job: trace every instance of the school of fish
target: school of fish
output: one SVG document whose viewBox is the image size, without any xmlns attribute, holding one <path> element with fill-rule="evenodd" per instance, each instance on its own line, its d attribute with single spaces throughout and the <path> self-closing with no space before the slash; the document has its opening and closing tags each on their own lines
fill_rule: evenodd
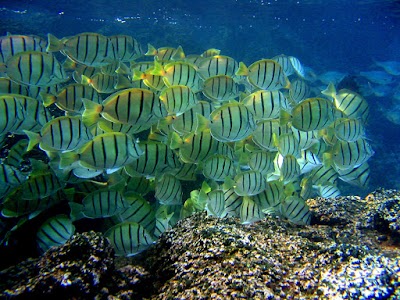
<svg viewBox="0 0 400 300">
<path fill-rule="evenodd" d="M 210 48 L 199 55 L 186 55 L 181 46 L 156 48 L 149 44 L 146 54 L 136 39 L 126 35 L 103 36 L 97 33 L 82 33 L 60 39 L 51 34 L 46 38 L 29 35 L 7 35 L 0 38 L 0 139 L 4 146 L 13 141 L 0 164 L 1 218 L 3 242 L 7 242 L 14 232 L 54 206 L 68 204 L 65 214 L 50 217 L 37 231 L 37 243 L 41 252 L 64 243 L 75 231 L 76 222 L 84 218 L 103 220 L 104 234 L 110 239 L 117 255 L 130 256 L 144 250 L 177 221 L 199 211 L 206 210 L 209 215 L 220 217 L 239 217 L 243 224 L 250 224 L 272 214 L 300 225 L 309 224 L 312 216 L 304 200 L 314 196 L 335 197 L 340 195 L 338 180 L 365 188 L 368 184 L 369 172 L 368 160 L 374 153 L 366 138 L 365 127 L 369 114 L 368 104 L 362 96 L 351 90 L 337 90 L 332 82 L 321 91 L 305 79 L 304 68 L 298 58 L 282 54 L 269 59 L 262 59 L 247 65 Z"/>
</svg>

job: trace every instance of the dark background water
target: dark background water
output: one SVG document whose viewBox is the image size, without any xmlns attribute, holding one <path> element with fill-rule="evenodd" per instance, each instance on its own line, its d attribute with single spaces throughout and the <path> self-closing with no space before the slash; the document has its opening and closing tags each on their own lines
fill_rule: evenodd
<svg viewBox="0 0 400 300">
<path fill-rule="evenodd" d="M 153 0 L 143 1 L 7 1 L 1 0 L 0 5 L 0 34 L 12 33 L 17 34 L 35 34 L 43 36 L 50 32 L 60 38 L 83 32 L 98 32 L 105 35 L 126 34 L 133 36 L 146 48 L 146 44 L 150 43 L 156 47 L 181 45 L 186 54 L 199 53 L 211 47 L 221 49 L 221 53 L 233 57 L 237 60 L 250 63 L 262 58 L 268 58 L 282 53 L 295 56 L 306 66 L 311 68 L 318 74 L 328 71 L 339 71 L 351 74 L 371 70 L 374 61 L 400 60 L 400 5 L 398 1 L 348 1 L 344 0 L 330 1 L 227 0 L 219 1 L 157 1 Z M 390 109 L 391 99 L 369 97 L 371 112 L 368 130 L 368 137 L 376 152 L 370 160 L 372 180 L 367 192 L 377 187 L 399 188 L 400 164 L 399 152 L 400 126 L 389 122 L 383 116 L 378 104 L 384 103 L 386 109 Z"/>
</svg>

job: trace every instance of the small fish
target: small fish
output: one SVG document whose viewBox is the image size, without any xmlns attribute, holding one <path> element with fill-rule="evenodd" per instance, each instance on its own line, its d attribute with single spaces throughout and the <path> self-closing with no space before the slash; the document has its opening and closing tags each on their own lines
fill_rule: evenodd
<svg viewBox="0 0 400 300">
<path fill-rule="evenodd" d="M 239 92 L 239 87 L 234 80 L 230 76 L 224 75 L 218 75 L 211 77 L 207 78 L 204 82 L 202 91 L 205 96 L 212 101 L 216 101 L 221 102 L 230 100 L 234 99 L 238 96 Z"/>
<path fill-rule="evenodd" d="M 243 197 L 243 201 L 240 208 L 240 220 L 242 224 L 250 224 L 258 221 L 264 218 L 266 216 L 265 215 L 261 210 L 257 203 L 256 203 L 249 197 Z"/>
<path fill-rule="evenodd" d="M 286 76 L 288 76 L 292 75 L 295 71 L 293 67 L 292 63 L 289 56 L 282 54 L 272 58 L 272 60 L 276 61 L 277 63 L 281 65 Z"/>
<path fill-rule="evenodd" d="M 334 127 L 334 131 L 337 138 L 344 141 L 353 142 L 359 139 L 360 138 L 364 137 L 365 133 L 364 128 L 361 121 L 358 119 L 346 119 L 342 118 L 335 121 L 333 127 Z"/>
<path fill-rule="evenodd" d="M 185 55 L 181 46 L 177 48 L 169 47 L 162 47 L 157 49 L 152 46 L 151 44 L 148 44 L 148 51 L 144 54 L 147 56 L 155 56 L 156 61 L 166 61 L 184 59 Z"/>
<path fill-rule="evenodd" d="M 297 140 L 299 149 L 304 150 L 308 149 L 314 145 L 319 142 L 317 137 L 316 136 L 314 131 L 302 131 L 297 129 L 291 126 L 291 130 L 296 140 Z"/>
<path fill-rule="evenodd" d="M 277 118 L 272 120 L 268 120 L 262 121 L 257 123 L 256 127 L 252 135 L 252 139 L 255 144 L 261 148 L 268 151 L 277 151 L 277 146 L 274 140 L 274 135 L 278 136 L 279 132 L 280 122 Z"/>
<path fill-rule="evenodd" d="M 78 163 L 83 167 L 97 170 L 102 169 L 106 169 L 111 172 L 115 170 L 119 169 L 135 160 L 144 153 L 137 142 L 135 142 L 132 136 L 129 136 L 123 133 L 114 132 L 112 133 L 106 133 L 97 136 L 77 150 L 72 152 L 65 152 L 61 154 L 60 168 L 63 169 L 72 165 Z"/>
<path fill-rule="evenodd" d="M 148 248 L 152 244 L 154 243 L 154 239 L 148 231 L 141 225 L 135 222 L 123 222 L 112 227 L 106 231 L 105 235 L 110 241 L 114 248 L 116 256 L 132 256 L 137 254 Z"/>
<path fill-rule="evenodd" d="M 112 94 L 103 101 L 102 104 L 98 104 L 92 101 L 84 99 L 85 110 L 82 115 L 83 122 L 89 126 L 90 126 L 96 123 L 101 115 L 107 120 L 115 123 L 135 125 L 154 124 L 161 118 L 166 116 L 167 112 L 164 105 L 154 93 L 148 90 L 133 88 L 129 88 Z"/>
<path fill-rule="evenodd" d="M 114 35 L 108 37 L 114 46 L 115 53 L 116 59 L 122 62 L 129 62 L 137 59 L 143 55 L 143 52 L 140 45 L 137 40 L 130 36 L 126 35 L 118 34 L 120 35 Z"/>
<path fill-rule="evenodd" d="M 331 152 L 325 153 L 324 158 L 324 163 L 328 165 L 333 162 L 333 165 L 338 169 L 347 169 L 356 167 L 366 162 L 374 153 L 373 149 L 366 140 L 361 138 L 353 142 L 341 141 L 336 144 L 333 148 Z"/>
<path fill-rule="evenodd" d="M 155 192 L 155 197 L 159 202 L 160 204 L 169 205 L 177 205 L 182 204 L 182 186 L 179 180 L 175 176 L 168 174 L 164 174 L 156 181 Z"/>
<path fill-rule="evenodd" d="M 0 77 L 0 94 L 21 94 L 19 95 L 29 96 L 29 90 L 27 86 L 20 84 L 17 83 L 8 78 L 4 77 Z"/>
<path fill-rule="evenodd" d="M 87 66 L 98 67 L 107 65 L 116 59 L 113 42 L 109 38 L 97 33 L 82 33 L 71 37 L 60 40 L 51 34 L 48 34 L 48 45 L 46 49 L 47 52 L 54 52 L 59 51 L 73 60 Z"/>
<path fill-rule="evenodd" d="M 297 161 L 296 157 L 292 155 L 287 155 L 283 157 L 283 159 L 282 163 L 279 168 L 280 170 L 280 178 L 282 182 L 286 184 L 298 178 L 300 174 L 300 166 Z"/>
<path fill-rule="evenodd" d="M 358 73 L 363 77 L 367 79 L 369 81 L 377 84 L 384 85 L 390 84 L 395 81 L 394 80 L 393 76 L 392 76 L 386 72 L 380 71 L 367 71 L 363 72 Z"/>
<path fill-rule="evenodd" d="M 281 202 L 285 196 L 284 191 L 284 186 L 282 182 L 283 181 L 276 180 L 274 181 L 267 182 L 267 188 L 262 192 L 252 197 L 252 200 L 259 206 L 262 211 L 267 211 L 273 209 L 273 210 L 277 210 Z"/>
<path fill-rule="evenodd" d="M 277 90 L 284 88 L 288 88 L 290 85 L 288 80 L 280 64 L 273 60 L 265 59 L 254 62 L 247 68 L 242 61 L 239 65 L 239 68 L 235 75 L 240 75 L 247 76 L 247 79 L 250 84 L 259 89 L 270 90 L 270 91 Z"/>
<path fill-rule="evenodd" d="M 343 170 L 338 169 L 339 178 L 343 181 L 344 181 L 353 185 L 365 188 L 368 186 L 370 178 L 370 168 L 367 162 L 364 163 L 357 167 Z"/>
<path fill-rule="evenodd" d="M 171 149 L 164 143 L 148 141 L 149 142 L 139 142 L 139 145 L 143 152 L 143 155 L 140 155 L 138 159 L 127 165 L 124 168 L 126 172 L 129 176 L 145 176 L 148 178 L 155 177 L 156 174 L 160 174 L 168 170 L 174 169 L 180 167 L 180 163 L 177 157 Z"/>
<path fill-rule="evenodd" d="M 281 215 L 287 219 L 291 222 L 298 225 L 306 225 L 310 224 L 311 218 L 311 213 L 307 205 L 302 198 L 291 196 L 284 199 L 281 205 L 280 210 Z"/>
<path fill-rule="evenodd" d="M 318 166 L 312 170 L 308 177 L 310 181 L 313 185 L 322 185 L 328 183 L 328 182 L 333 184 L 337 181 L 338 175 L 334 168 L 330 166 L 320 165 L 322 166 Z"/>
<path fill-rule="evenodd" d="M 286 134 L 282 134 L 278 137 L 274 138 L 277 139 L 277 145 L 278 151 L 282 156 L 291 155 L 292 155 L 297 158 L 300 157 L 300 151 L 299 144 L 293 133 L 284 133 Z"/>
<path fill-rule="evenodd" d="M 78 84 L 71 84 L 61 89 L 63 90 L 58 91 L 56 95 L 41 92 L 40 95 L 43 101 L 44 106 L 47 107 L 54 103 L 58 108 L 64 111 L 71 113 L 82 113 L 84 109 L 82 99 L 87 99 L 92 101 L 96 103 L 101 103 L 102 101 L 101 97 L 95 89 L 90 86 L 86 85 Z"/>
<path fill-rule="evenodd" d="M 47 41 L 39 36 L 29 35 L 12 35 L 6 34 L 8 35 L 0 37 L 0 62 L 4 63 L 7 62 L 8 58 L 15 55 L 20 52 L 33 51 L 44 52 L 46 51 Z"/>
<path fill-rule="evenodd" d="M 326 90 L 322 91 L 322 93 L 334 99 L 334 103 L 337 109 L 344 113 L 346 117 L 355 119 L 360 118 L 365 122 L 368 118 L 369 114 L 369 107 L 367 101 L 360 95 L 350 90 L 342 89 L 337 92 L 333 84 L 329 84 Z"/>
<path fill-rule="evenodd" d="M 15 98 L 16 97 L 11 97 L 7 95 L 0 95 L 0 135 L 4 135 L 15 127 L 16 123 L 23 119 L 25 115 L 25 111 L 24 111 L 22 103 Z"/>
<path fill-rule="evenodd" d="M 308 98 L 295 106 L 291 112 L 291 116 L 285 111 L 281 110 L 281 124 L 287 124 L 288 121 L 291 121 L 293 127 L 299 130 L 304 131 L 309 131 L 321 129 L 326 127 L 330 125 L 334 120 L 334 107 L 332 103 L 326 99 L 322 98 Z"/>
<path fill-rule="evenodd" d="M 224 213 L 225 209 L 225 201 L 224 194 L 223 190 L 217 189 L 219 190 L 214 190 L 209 192 L 207 195 L 206 205 L 205 208 L 207 212 L 207 214 L 213 216 L 218 217 L 222 217 Z"/>
<path fill-rule="evenodd" d="M 223 105 L 212 112 L 210 116 L 210 121 L 199 115 L 199 119 L 206 124 L 208 123 L 213 137 L 219 141 L 224 142 L 232 142 L 242 140 L 249 136 L 255 129 L 256 125 L 253 114 L 241 103 L 237 102 L 231 102 Z M 200 124 L 198 128 L 202 128 L 202 124 Z"/>
<path fill-rule="evenodd" d="M 264 176 L 274 171 L 274 161 L 276 154 L 276 152 L 257 151 L 253 151 L 249 156 L 249 160 L 248 162 L 250 169 L 261 172 Z"/>
<path fill-rule="evenodd" d="M 237 70 L 239 65 L 237 61 L 230 57 L 221 55 L 216 55 L 211 57 L 204 59 L 199 63 L 198 67 L 198 71 L 200 75 L 203 79 L 207 79 L 207 78 L 219 75 L 223 75 L 227 76 L 232 77 L 234 76 Z"/>
<path fill-rule="evenodd" d="M 41 149 L 45 151 L 72 151 L 82 146 L 93 138 L 89 128 L 84 125 L 80 117 L 75 117 L 63 116 L 54 119 L 45 124 L 42 128 L 39 134 L 24 130 L 29 139 L 29 144 L 27 150 L 28 151 L 32 150 L 37 143 Z"/>
<path fill-rule="evenodd" d="M 205 177 L 217 181 L 224 181 L 226 177 L 235 177 L 235 170 L 234 161 L 227 157 L 221 154 L 215 154 L 205 159 L 201 165 L 202 172 Z"/>
<path fill-rule="evenodd" d="M 65 215 L 60 215 L 47 219 L 41 226 L 36 234 L 38 246 L 43 253 L 54 246 L 59 246 L 65 244 L 65 242 L 71 238 L 75 231 L 75 227 L 70 219 Z"/>
<path fill-rule="evenodd" d="M 289 59 L 292 65 L 295 72 L 300 78 L 304 78 L 305 76 L 305 71 L 300 61 L 296 57 L 290 56 Z"/>
<path fill-rule="evenodd" d="M 182 85 L 175 86 L 171 86 L 163 90 L 159 96 L 160 100 L 164 105 L 169 115 L 174 115 L 178 116 L 182 114 L 197 104 L 197 97 L 189 87 Z"/>
<path fill-rule="evenodd" d="M 254 116 L 255 120 L 266 120 L 279 118 L 280 112 L 281 107 L 287 100 L 283 94 L 279 91 L 272 91 L 260 90 L 251 94 L 246 97 L 241 101 L 250 111 Z"/>
<path fill-rule="evenodd" d="M 236 193 L 240 196 L 251 196 L 256 195 L 264 191 L 267 187 L 267 181 L 261 173 L 257 171 L 246 171 L 237 174 L 234 179 L 234 189 Z"/>
<path fill-rule="evenodd" d="M 239 216 L 239 211 L 242 204 L 242 197 L 236 194 L 233 187 L 229 189 L 225 190 L 224 191 L 225 207 L 222 215 L 225 216 L 231 216 L 235 217 Z"/>
<path fill-rule="evenodd" d="M 132 75 L 130 77 L 134 84 L 139 82 L 139 85 L 134 87 L 151 89 L 149 90 L 161 91 L 166 88 L 166 86 L 163 80 L 163 76 L 149 74 L 154 68 L 154 62 L 139 62 L 137 63 L 131 63 L 131 71 Z"/>
<path fill-rule="evenodd" d="M 131 81 L 124 76 L 120 74 L 116 75 L 110 75 L 99 73 L 97 73 L 90 78 L 84 75 L 81 76 L 81 80 L 80 84 L 89 85 L 95 89 L 99 93 L 112 93 L 121 88 L 127 88 L 132 87 Z"/>
<path fill-rule="evenodd" d="M 66 82 L 69 78 L 61 65 L 53 54 L 44 52 L 30 51 L 22 52 L 10 57 L 6 63 L 6 70 L 7 76 L 17 83 L 33 86 L 39 86 L 44 87 Z"/>
<path fill-rule="evenodd" d="M 21 139 L 11 147 L 9 151 L 5 160 L 4 159 L 5 164 L 18 168 L 22 167 L 21 166 L 21 163 L 25 161 L 24 157 L 27 152 L 28 143 L 28 139 Z"/>
<path fill-rule="evenodd" d="M 188 163 L 199 163 L 203 161 L 208 157 L 216 153 L 217 147 L 217 142 L 211 135 L 210 129 L 205 129 L 197 133 L 193 133 L 186 135 L 181 138 L 177 133 L 173 132 L 171 133 L 170 144 L 170 148 L 174 150 L 179 148 L 179 156 L 183 162 Z"/>
<path fill-rule="evenodd" d="M 332 184 L 328 184 L 326 185 L 314 185 L 313 188 L 316 189 L 319 196 L 325 198 L 335 198 L 341 195 L 340 191 L 336 185 Z"/>
<path fill-rule="evenodd" d="M 104 218 L 114 216 L 122 210 L 128 207 L 128 203 L 123 198 L 122 194 L 116 191 L 97 191 L 86 195 L 82 202 L 82 211 L 83 215 L 87 218 Z"/>
<path fill-rule="evenodd" d="M 292 80 L 289 91 L 289 96 L 290 100 L 297 104 L 304 100 L 308 98 L 311 93 L 311 90 L 309 86 L 305 81 L 300 79 L 297 79 L 293 81 Z"/>
<path fill-rule="evenodd" d="M 200 76 L 198 75 L 197 70 L 195 66 L 189 63 L 181 61 L 171 62 L 163 66 L 157 61 L 154 62 L 154 67 L 149 73 L 153 75 L 163 76 L 164 83 L 168 86 L 175 85 L 185 85 L 192 89 L 194 93 L 195 93 L 201 90 L 200 80 Z"/>
<path fill-rule="evenodd" d="M 149 232 L 153 232 L 155 225 L 155 213 L 152 207 L 143 197 L 136 195 L 125 195 L 124 197 L 126 202 L 130 203 L 129 204 L 112 219 L 117 220 L 120 222 L 135 222 L 139 224 L 145 228 Z"/>
<path fill-rule="evenodd" d="M 219 49 L 211 48 L 209 49 L 208 49 L 201 54 L 201 57 L 207 58 L 208 57 L 214 57 L 212 56 L 218 55 L 220 54 L 220 50 Z"/>
</svg>

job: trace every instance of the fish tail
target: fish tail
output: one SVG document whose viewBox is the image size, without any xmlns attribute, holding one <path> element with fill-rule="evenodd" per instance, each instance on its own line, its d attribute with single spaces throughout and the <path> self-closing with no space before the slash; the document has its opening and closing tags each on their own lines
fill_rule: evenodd
<svg viewBox="0 0 400 300">
<path fill-rule="evenodd" d="M 118 74 L 118 78 L 117 82 L 114 87 L 116 89 L 121 89 L 128 88 L 132 87 L 132 83 L 131 82 L 128 78 L 121 74 Z"/>
<path fill-rule="evenodd" d="M 148 51 L 143 55 L 148 56 L 153 56 L 157 54 L 157 49 L 153 46 L 150 44 L 148 44 Z"/>
<path fill-rule="evenodd" d="M 77 63 L 73 60 L 68 57 L 67 58 L 62 65 L 63 65 L 64 70 L 68 71 L 72 71 L 76 69 L 77 67 Z"/>
<path fill-rule="evenodd" d="M 162 63 L 159 63 L 156 59 L 154 62 L 154 66 L 152 70 L 149 73 L 152 75 L 161 76 L 165 75 L 165 72 L 161 64 Z"/>
<path fill-rule="evenodd" d="M 240 62 L 239 65 L 239 67 L 235 74 L 235 75 L 240 76 L 247 76 L 249 73 L 249 71 L 245 64 L 242 62 Z"/>
<path fill-rule="evenodd" d="M 56 102 L 56 96 L 42 92 L 39 93 L 41 94 L 39 94 L 43 102 L 43 104 L 46 108 L 47 107 L 51 105 Z"/>
<path fill-rule="evenodd" d="M 46 52 L 56 52 L 61 50 L 65 47 L 64 46 L 63 42 L 53 35 L 49 33 L 48 36 L 48 45 L 46 49 Z"/>
<path fill-rule="evenodd" d="M 288 124 L 291 119 L 291 115 L 286 111 L 283 109 L 281 109 L 280 112 L 280 125 L 283 126 Z"/>
<path fill-rule="evenodd" d="M 336 90 L 334 85 L 331 81 L 328 86 L 325 90 L 321 91 L 321 93 L 329 97 L 334 98 L 336 95 Z"/>
<path fill-rule="evenodd" d="M 60 169 L 64 169 L 71 166 L 76 164 L 76 163 L 79 159 L 79 154 L 72 152 L 65 152 L 60 154 L 60 161 L 59 165 Z"/>
<path fill-rule="evenodd" d="M 169 138 L 170 140 L 170 147 L 172 150 L 180 148 L 182 144 L 183 143 L 181 138 L 180 137 L 177 133 L 172 131 Z"/>
<path fill-rule="evenodd" d="M 27 135 L 29 139 L 28 148 L 27 146 L 27 151 L 28 151 L 32 150 L 34 146 L 38 144 L 41 140 L 41 138 L 40 134 L 32 132 L 25 130 L 23 130 L 26 135 Z"/>
<path fill-rule="evenodd" d="M 82 100 L 85 107 L 85 109 L 82 115 L 82 120 L 86 126 L 90 127 L 91 126 L 95 124 L 100 118 L 100 114 L 103 110 L 103 106 L 90 100 L 86 99 L 83 98 Z"/>
<path fill-rule="evenodd" d="M 81 84 L 88 85 L 93 81 L 88 77 L 84 75 L 81 75 Z"/>
<path fill-rule="evenodd" d="M 73 202 L 69 202 L 69 205 L 71 210 L 70 217 L 73 222 L 81 219 L 85 217 L 83 213 L 83 205 L 78 203 Z"/>
</svg>

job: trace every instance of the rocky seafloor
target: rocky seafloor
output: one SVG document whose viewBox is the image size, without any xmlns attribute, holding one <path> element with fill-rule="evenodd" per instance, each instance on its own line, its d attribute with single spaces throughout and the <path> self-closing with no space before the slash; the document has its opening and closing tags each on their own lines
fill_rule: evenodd
<svg viewBox="0 0 400 300">
<path fill-rule="evenodd" d="M 250 225 L 242 225 L 236 218 L 220 219 L 209 217 L 204 213 L 194 215 L 181 221 L 172 229 L 162 235 L 155 245 L 139 255 L 129 258 L 115 258 L 111 246 L 101 234 L 93 232 L 77 234 L 63 246 L 51 249 L 39 258 L 30 259 L 0 272 L 0 299 L 227 299 L 231 298 L 252 299 L 400 299 L 400 192 L 393 190 L 377 190 L 363 199 L 354 196 L 340 197 L 333 199 L 316 198 L 307 200 L 313 214 L 313 224 L 309 226 L 296 226 L 278 218 L 270 217 Z"/>
</svg>

